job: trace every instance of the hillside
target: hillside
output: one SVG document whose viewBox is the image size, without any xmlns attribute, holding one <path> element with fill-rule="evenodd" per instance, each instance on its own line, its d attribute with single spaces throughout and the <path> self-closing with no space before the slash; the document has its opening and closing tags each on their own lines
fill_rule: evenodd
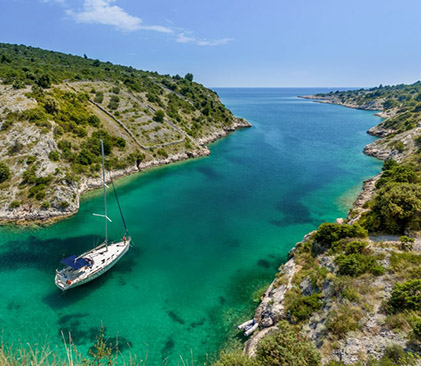
<svg viewBox="0 0 421 366">
<path fill-rule="evenodd" d="M 193 81 L 193 75 L 187 73 L 186 77 L 163 75 L 91 59 L 28 47 L 0 43 L 0 196 L 0 220 L 18 222 L 31 220 L 44 221 L 73 214 L 78 211 L 80 195 L 87 190 L 99 186 L 100 160 L 99 140 L 104 139 L 107 169 L 115 177 L 123 176 L 149 167 L 210 154 L 205 145 L 240 127 L 249 127 L 250 123 L 234 116 L 221 102 L 216 93 Z"/>
<path fill-rule="evenodd" d="M 275 278 L 263 295 L 254 317 L 260 327 L 246 343 L 243 352 L 222 353 L 216 366 L 280 366 L 323 365 L 336 366 L 345 365 L 364 366 L 421 365 L 421 136 L 421 82 L 410 85 L 400 85 L 305 96 L 318 102 L 342 105 L 347 107 L 378 111 L 385 120 L 367 132 L 380 138 L 365 148 L 365 153 L 385 160 L 381 174 L 365 182 L 362 191 L 346 219 L 337 219 L 335 223 L 325 223 L 308 235 L 292 249 L 287 263 L 281 266 Z"/>
</svg>

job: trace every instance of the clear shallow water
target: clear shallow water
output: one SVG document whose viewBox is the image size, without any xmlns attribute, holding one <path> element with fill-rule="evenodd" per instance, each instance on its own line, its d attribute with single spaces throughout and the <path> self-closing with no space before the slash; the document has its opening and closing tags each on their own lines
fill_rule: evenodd
<svg viewBox="0 0 421 366">
<path fill-rule="evenodd" d="M 153 170 L 119 182 L 119 194 L 130 232 L 135 245 L 114 269 L 93 282 L 62 295 L 54 284 L 54 272 L 62 256 L 82 252 L 99 243 L 102 237 L 102 220 L 91 215 L 101 210 L 102 198 L 97 195 L 83 201 L 79 213 L 72 218 L 43 229 L 0 228 L 0 322 L 4 339 L 10 342 L 48 342 L 52 345 L 62 345 L 60 331 L 69 332 L 80 351 L 85 352 L 94 339 L 99 327 L 104 324 L 110 337 L 118 335 L 121 352 L 131 351 L 142 356 L 147 352 L 150 365 L 158 365 L 167 360 L 170 365 L 176 364 L 180 355 L 187 359 L 192 349 L 195 359 L 213 358 L 223 345 L 239 341 L 233 325 L 249 318 L 254 312 L 253 293 L 272 280 L 277 268 L 293 245 L 322 222 L 344 216 L 356 195 L 363 180 L 379 172 L 381 163 L 362 154 L 363 146 L 374 139 L 364 132 L 381 120 L 371 112 L 355 110 L 298 99 L 296 95 L 316 93 L 325 89 L 216 89 L 222 100 L 237 116 L 245 117 L 253 124 L 253 128 L 239 131 L 212 145 L 210 157 Z M 118 238 L 122 234 L 117 208 L 110 194 L 111 237 Z"/>
</svg>

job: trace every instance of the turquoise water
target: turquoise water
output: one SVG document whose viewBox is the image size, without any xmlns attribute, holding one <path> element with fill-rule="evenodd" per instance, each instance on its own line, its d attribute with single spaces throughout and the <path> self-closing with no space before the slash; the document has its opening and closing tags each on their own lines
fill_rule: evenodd
<svg viewBox="0 0 421 366">
<path fill-rule="evenodd" d="M 4 339 L 9 342 L 48 342 L 52 345 L 61 345 L 61 331 L 70 332 L 79 350 L 84 353 L 95 338 L 98 329 L 103 323 L 110 338 L 118 336 L 120 349 L 126 356 L 129 351 L 142 356 L 148 354 L 148 365 L 176 364 L 180 355 L 187 359 L 192 351 L 195 359 L 201 361 L 215 356 L 220 348 L 240 341 L 233 325 L 249 318 L 254 312 L 253 293 L 272 280 L 277 268 L 293 245 L 322 222 L 331 220 L 345 215 L 363 180 L 379 172 L 381 163 L 362 154 L 363 146 L 374 139 L 364 132 L 381 120 L 371 112 L 355 110 L 298 99 L 297 95 L 326 91 L 322 89 L 217 89 L 223 102 L 238 116 L 246 117 L 254 127 L 238 131 L 211 146 L 212 156 L 143 173 L 120 181 L 118 190 L 134 246 L 114 269 L 93 282 L 63 294 L 54 285 L 54 272 L 62 256 L 82 252 L 101 242 L 102 221 L 91 214 L 101 210 L 102 198 L 97 193 L 84 200 L 78 215 L 47 228 L 35 229 L 1 228 L 0 233 L 0 321 Z M 109 216 L 114 219 L 110 227 L 111 237 L 118 238 L 122 235 L 117 208 L 110 194 Z"/>
</svg>

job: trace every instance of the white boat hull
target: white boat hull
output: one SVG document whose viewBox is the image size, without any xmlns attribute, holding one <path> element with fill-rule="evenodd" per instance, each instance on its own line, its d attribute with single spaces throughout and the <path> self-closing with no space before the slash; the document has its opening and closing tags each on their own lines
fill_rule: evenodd
<svg viewBox="0 0 421 366">
<path fill-rule="evenodd" d="M 108 244 L 107 246 L 101 245 L 81 255 L 81 257 L 90 259 L 93 263 L 92 265 L 83 267 L 77 270 L 73 270 L 71 267 L 67 266 L 60 271 L 56 271 L 55 282 L 56 286 L 63 291 L 85 284 L 99 277 L 110 269 L 122 258 L 129 248 L 131 239 L 129 238 L 128 240 L 116 243 Z"/>
</svg>

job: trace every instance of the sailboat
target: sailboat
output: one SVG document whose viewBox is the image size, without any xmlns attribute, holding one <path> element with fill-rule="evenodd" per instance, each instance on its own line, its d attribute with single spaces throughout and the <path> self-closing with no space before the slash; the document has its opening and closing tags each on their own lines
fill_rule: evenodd
<svg viewBox="0 0 421 366">
<path fill-rule="evenodd" d="M 56 286 L 63 291 L 82 285 L 95 279 L 113 267 L 124 255 L 129 250 L 131 239 L 128 234 L 127 228 L 114 185 L 111 180 L 125 230 L 125 233 L 121 241 L 113 243 L 108 240 L 108 234 L 107 225 L 108 221 L 112 222 L 107 213 L 106 187 L 104 160 L 104 150 L 103 141 L 99 140 L 101 144 L 102 164 L 103 195 L 104 197 L 104 214 L 92 214 L 95 216 L 103 217 L 105 224 L 105 238 L 104 242 L 92 249 L 80 255 L 73 255 L 61 260 L 61 262 L 65 266 L 60 270 L 56 269 L 55 282 Z"/>
</svg>

